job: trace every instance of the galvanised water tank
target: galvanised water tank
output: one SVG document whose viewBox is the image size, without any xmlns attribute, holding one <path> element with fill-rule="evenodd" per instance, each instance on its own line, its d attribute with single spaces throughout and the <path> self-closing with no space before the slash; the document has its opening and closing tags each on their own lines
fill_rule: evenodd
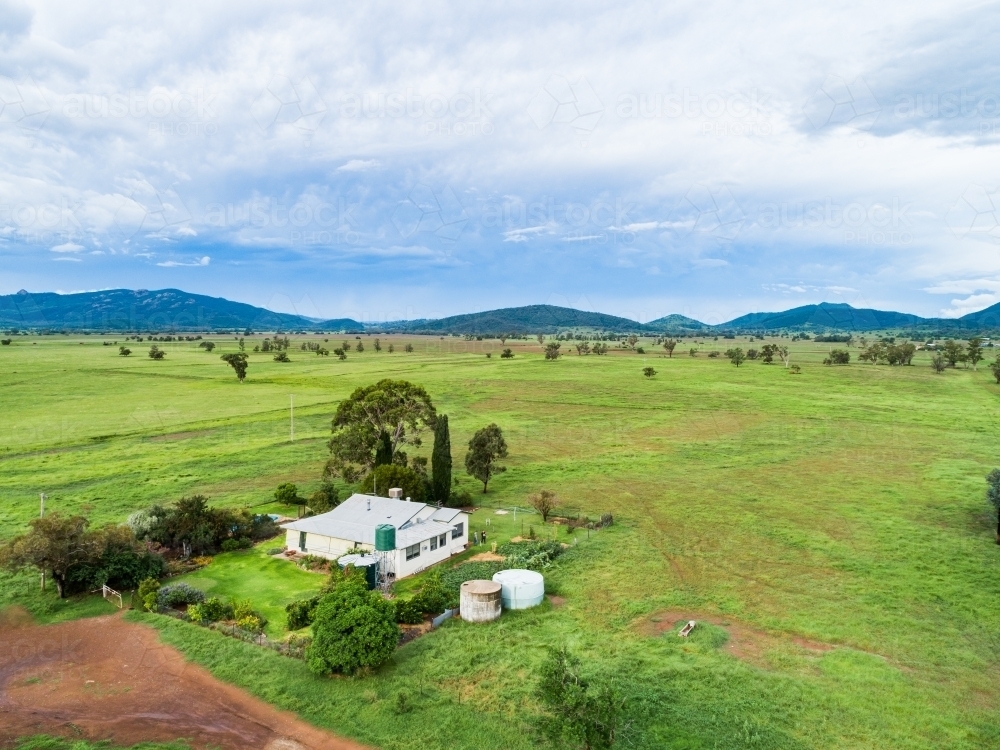
<svg viewBox="0 0 1000 750">
<path fill-rule="evenodd" d="M 497 619 L 501 614 L 501 585 L 492 581 L 482 580 L 470 580 L 461 584 L 460 591 L 460 616 L 465 621 L 476 623 L 483 623 Z"/>
<path fill-rule="evenodd" d="M 395 550 L 396 546 L 395 536 L 396 530 L 394 526 L 387 524 L 379 524 L 375 530 L 375 547 L 376 551 L 390 551 Z"/>
<path fill-rule="evenodd" d="M 493 581 L 501 585 L 502 606 L 506 609 L 526 609 L 540 604 L 544 597 L 544 577 L 539 573 L 534 571 L 521 569 L 510 569 L 498 572 L 493 577 Z"/>
</svg>

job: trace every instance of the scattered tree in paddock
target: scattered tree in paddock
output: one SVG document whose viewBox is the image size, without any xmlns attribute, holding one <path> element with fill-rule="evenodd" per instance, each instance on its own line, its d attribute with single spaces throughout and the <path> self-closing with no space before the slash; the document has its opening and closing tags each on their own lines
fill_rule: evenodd
<svg viewBox="0 0 1000 750">
<path fill-rule="evenodd" d="M 412 353 L 414 350 L 413 344 L 407 343 L 404 348 L 405 353 Z"/>
<path fill-rule="evenodd" d="M 652 366 L 648 366 L 643 369 L 643 373 L 646 378 L 651 378 L 656 375 L 656 371 Z"/>
<path fill-rule="evenodd" d="M 223 354 L 220 359 L 231 366 L 235 372 L 239 382 L 242 383 L 246 376 L 248 364 L 248 355 L 242 352 Z"/>
<path fill-rule="evenodd" d="M 156 360 L 161 360 L 165 358 L 166 352 L 154 344 L 151 347 L 148 353 L 149 358 Z"/>
<path fill-rule="evenodd" d="M 1000 354 L 998 354 L 995 361 L 990 364 L 990 368 L 998 384 L 1000 384 Z"/>
<path fill-rule="evenodd" d="M 561 343 L 553 341 L 548 343 L 545 348 L 545 360 L 556 360 L 560 355 L 560 351 Z"/>
<path fill-rule="evenodd" d="M 663 347 L 669 358 L 672 358 L 672 354 L 678 342 L 672 338 L 667 340 L 663 343 Z"/>
<path fill-rule="evenodd" d="M 467 473 L 483 483 L 484 487 L 483 492 L 487 492 L 488 483 L 493 476 L 506 471 L 506 467 L 496 463 L 498 459 L 507 457 L 508 453 L 507 445 L 503 437 L 501 429 L 494 423 L 477 431 L 469 443 L 469 449 L 465 458 L 465 464 Z"/>
<path fill-rule="evenodd" d="M 381 339 L 377 338 L 374 341 L 373 346 L 376 353 L 379 353 L 382 349 L 380 340 Z"/>
<path fill-rule="evenodd" d="M 944 344 L 941 351 L 944 358 L 950 367 L 955 367 L 958 362 L 966 361 L 967 354 L 964 348 L 957 342 L 951 339 L 947 339 Z"/>
<path fill-rule="evenodd" d="M 931 359 L 930 365 L 936 373 L 943 373 L 947 366 L 947 362 L 942 354 L 935 354 Z M 998 382 L 1000 382 L 1000 377 L 998 377 Z"/>
<path fill-rule="evenodd" d="M 832 349 L 829 356 L 823 360 L 823 365 L 847 365 L 850 361 L 850 353 L 846 350 L 836 349 Z"/>
<path fill-rule="evenodd" d="M 282 350 L 275 354 L 272 360 L 276 362 L 286 363 L 291 362 L 286 352 Z"/>
<path fill-rule="evenodd" d="M 359 341 L 358 342 L 355 348 L 356 352 L 360 353 L 364 352 L 364 349 L 363 342 Z"/>
<path fill-rule="evenodd" d="M 547 522 L 549 516 L 555 508 L 557 499 L 556 493 L 548 490 L 542 490 L 536 493 L 532 493 L 528 498 L 529 505 L 541 515 L 543 523 Z"/>
<path fill-rule="evenodd" d="M 966 352 L 965 356 L 967 361 L 971 363 L 974 371 L 976 371 L 978 363 L 984 358 L 982 339 L 978 337 L 974 337 L 968 340 Z"/>
<path fill-rule="evenodd" d="M 575 344 L 578 355 L 588 355 L 590 352 L 590 345 L 586 342 Z"/>
<path fill-rule="evenodd" d="M 390 353 L 390 354 L 394 352 L 394 344 L 390 343 L 387 348 L 387 352 Z"/>
<path fill-rule="evenodd" d="M 501 359 L 510 359 L 515 358 L 511 348 L 504 348 L 501 354 Z"/>
<path fill-rule="evenodd" d="M 738 368 L 745 360 L 746 356 L 741 347 L 728 349 L 725 353 L 730 362 Z"/>
<path fill-rule="evenodd" d="M 119 356 L 129 357 L 132 352 L 130 348 L 123 346 L 119 346 Z"/>
<path fill-rule="evenodd" d="M 202 341 L 199 345 L 199 347 L 204 349 L 208 352 L 211 352 L 216 346 L 214 342 L 208 341 Z M 241 350 L 242 352 L 242 347 Z"/>
<path fill-rule="evenodd" d="M 994 469 L 987 475 L 986 479 L 988 484 L 987 491 L 987 499 L 997 513 L 998 522 L 996 540 L 997 544 L 1000 544 L 1000 469 Z"/>
<path fill-rule="evenodd" d="M 698 349 L 694 347 L 691 347 L 689 351 L 689 356 L 692 357 L 697 357 L 698 353 Z"/>
<path fill-rule="evenodd" d="M 287 505 L 305 505 L 306 499 L 299 496 L 297 486 L 293 483 L 282 483 L 275 489 L 274 496 L 275 501 Z"/>
</svg>

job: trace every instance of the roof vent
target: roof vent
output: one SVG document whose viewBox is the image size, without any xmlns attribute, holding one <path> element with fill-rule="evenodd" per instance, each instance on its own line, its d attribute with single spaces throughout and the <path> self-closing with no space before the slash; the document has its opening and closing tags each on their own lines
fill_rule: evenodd
<svg viewBox="0 0 1000 750">
<path fill-rule="evenodd" d="M 370 511 L 371 509 L 371 505 L 370 496 L 367 500 L 367 510 Z"/>
<path fill-rule="evenodd" d="M 402 499 L 402 488 L 390 488 L 389 491 L 389 497 L 393 499 L 398 499 L 396 500 Z"/>
</svg>

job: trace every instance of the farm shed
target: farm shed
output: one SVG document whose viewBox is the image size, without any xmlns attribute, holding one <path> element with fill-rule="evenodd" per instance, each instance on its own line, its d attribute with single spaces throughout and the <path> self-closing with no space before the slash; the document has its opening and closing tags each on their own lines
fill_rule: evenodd
<svg viewBox="0 0 1000 750">
<path fill-rule="evenodd" d="M 401 490 L 391 489 L 389 498 L 356 493 L 329 512 L 283 524 L 286 534 L 286 548 L 335 560 L 357 547 L 367 552 L 375 550 L 376 527 L 386 525 L 395 528 L 394 574 L 397 579 L 411 575 L 464 550 L 467 546 L 469 519 L 467 514 L 455 508 L 442 508 L 400 499 Z"/>
</svg>

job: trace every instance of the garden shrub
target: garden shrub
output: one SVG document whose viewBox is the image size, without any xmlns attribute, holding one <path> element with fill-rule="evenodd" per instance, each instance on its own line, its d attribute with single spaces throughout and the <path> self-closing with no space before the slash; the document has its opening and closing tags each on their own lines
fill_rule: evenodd
<svg viewBox="0 0 1000 750">
<path fill-rule="evenodd" d="M 520 568 L 534 570 L 539 570 L 549 567 L 554 559 L 560 555 L 563 551 L 562 545 L 558 542 L 554 541 L 537 540 L 528 542 L 508 543 L 498 548 L 498 553 L 504 557 L 505 568 Z"/>
<path fill-rule="evenodd" d="M 433 615 L 441 614 L 452 603 L 453 597 L 443 582 L 441 570 L 431 570 L 421 588 L 412 599 L 413 605 L 419 608 L 421 612 Z"/>
<path fill-rule="evenodd" d="M 263 631 L 264 623 L 260 617 L 254 614 L 250 614 L 239 618 L 236 621 L 236 625 L 241 629 L 253 633 L 259 633 Z"/>
<path fill-rule="evenodd" d="M 143 580 L 138 587 L 138 595 L 144 609 L 151 612 L 155 612 L 158 608 L 158 593 L 161 587 L 159 581 L 151 577 Z"/>
<path fill-rule="evenodd" d="M 320 600 L 321 596 L 315 596 L 308 599 L 294 601 L 286 605 L 285 609 L 287 617 L 287 626 L 288 630 L 298 630 L 312 624 L 316 608 Z"/>
<path fill-rule="evenodd" d="M 158 592 L 157 603 L 160 608 L 175 607 L 186 604 L 198 604 L 205 601 L 205 593 L 183 582 L 162 587 Z"/>
<path fill-rule="evenodd" d="M 360 669 L 377 667 L 389 659 L 397 647 L 400 633 L 394 617 L 394 606 L 377 592 L 368 591 L 363 576 L 351 575 L 341 578 L 335 585 L 333 592 L 323 597 L 316 609 L 313 624 L 313 640 L 306 653 L 307 664 L 312 672 L 319 674 L 343 673 L 352 674 Z"/>
<path fill-rule="evenodd" d="M 413 599 L 393 599 L 395 622 L 402 624 L 420 624 L 423 620 L 423 614 L 421 606 Z"/>
<path fill-rule="evenodd" d="M 242 537 L 238 539 L 234 538 L 227 539 L 222 542 L 221 547 L 222 551 L 227 552 L 249 549 L 252 545 L 252 541 L 246 537 Z"/>
</svg>

